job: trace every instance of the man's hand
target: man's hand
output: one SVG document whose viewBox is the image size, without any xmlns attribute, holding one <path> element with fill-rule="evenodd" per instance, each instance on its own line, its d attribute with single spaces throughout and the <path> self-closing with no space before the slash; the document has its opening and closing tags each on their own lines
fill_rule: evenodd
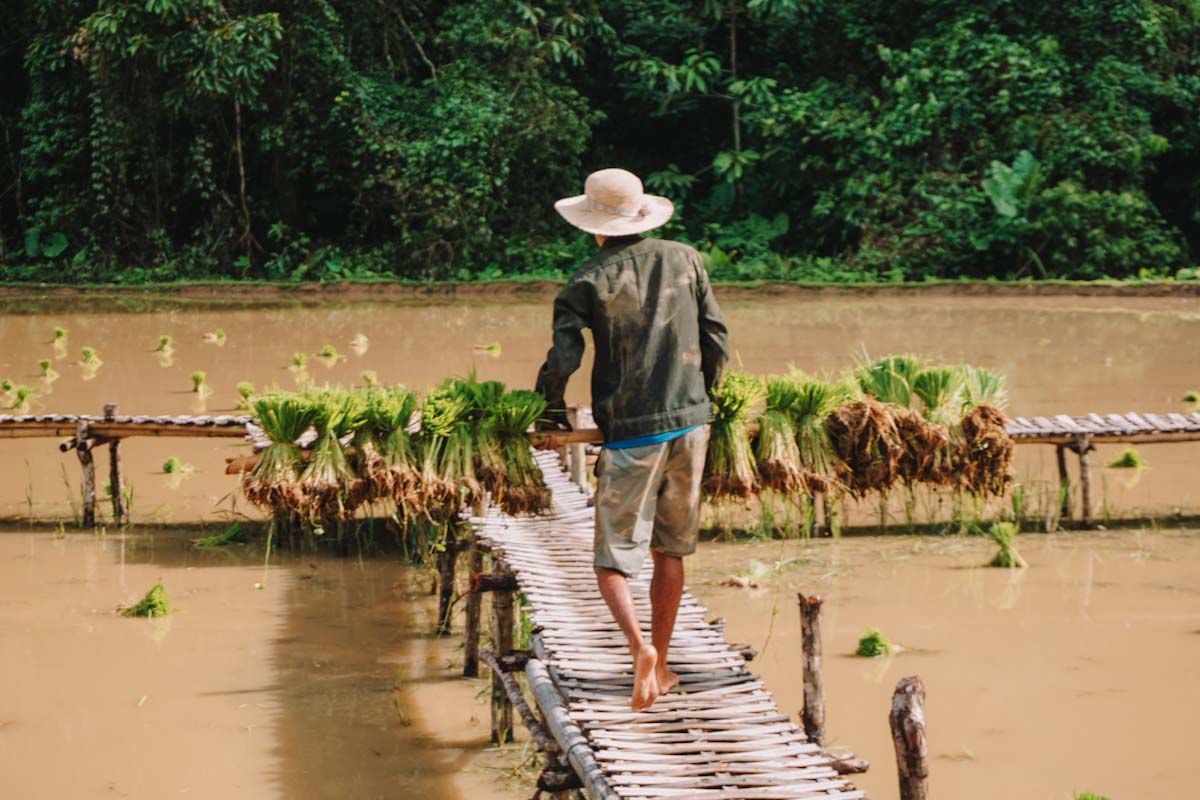
<svg viewBox="0 0 1200 800">
<path fill-rule="evenodd" d="M 541 434 L 533 440 L 534 449 L 549 451 L 558 449 L 561 445 L 557 434 L 570 431 L 571 427 L 567 423 L 555 420 L 540 420 L 535 427 L 536 432 Z"/>
</svg>

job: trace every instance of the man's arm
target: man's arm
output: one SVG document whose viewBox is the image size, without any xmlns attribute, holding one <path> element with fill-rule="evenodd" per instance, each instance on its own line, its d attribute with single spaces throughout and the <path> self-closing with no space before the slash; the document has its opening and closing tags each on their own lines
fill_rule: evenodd
<svg viewBox="0 0 1200 800">
<path fill-rule="evenodd" d="M 547 419 L 568 427 L 564 396 L 569 377 L 577 370 L 581 362 L 585 346 L 582 330 L 590 325 L 590 304 L 586 285 L 581 282 L 571 282 L 564 287 L 554 302 L 553 337 L 551 347 L 537 377 L 536 390 L 544 396 L 548 402 Z"/>
<path fill-rule="evenodd" d="M 723 316 L 714 296 L 707 273 L 702 263 L 697 263 L 697 298 L 700 336 L 701 364 L 706 390 L 710 390 L 718 383 L 723 368 L 728 358 L 727 339 L 727 330 Z"/>
</svg>

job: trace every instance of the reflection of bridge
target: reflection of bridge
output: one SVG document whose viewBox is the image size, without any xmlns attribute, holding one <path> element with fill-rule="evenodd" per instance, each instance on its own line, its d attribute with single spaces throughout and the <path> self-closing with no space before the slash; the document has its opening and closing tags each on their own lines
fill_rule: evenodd
<svg viewBox="0 0 1200 800">
<path fill-rule="evenodd" d="M 84 525 L 95 524 L 95 479 L 91 451 L 96 447 L 108 443 L 111 455 L 110 486 L 121 487 L 119 441 L 131 437 L 214 437 L 250 439 L 256 450 L 268 444 L 249 416 L 118 416 L 116 405 L 108 405 L 103 415 L 0 415 L 0 438 L 71 437 L 60 446 L 64 452 L 75 448 L 84 471 Z M 1081 522 L 1085 527 L 1091 524 L 1091 470 L 1088 454 L 1100 443 L 1146 444 L 1200 440 L 1200 413 L 1129 413 L 1123 414 L 1060 415 L 1011 418 L 1005 427 L 1015 444 L 1045 444 L 1056 446 L 1063 519 L 1071 519 L 1070 483 L 1065 453 L 1068 449 L 1079 456 Z M 577 430 L 557 436 L 563 444 L 582 450 L 582 445 L 602 443 L 600 432 L 591 424 L 590 408 L 575 409 L 581 422 Z M 227 460 L 226 473 L 236 474 L 253 467 L 254 457 Z M 112 494 L 115 521 L 124 519 L 119 490 Z M 576 477 L 581 476 L 583 459 L 578 457 Z M 298 444 L 306 444 L 304 436 Z"/>
<path fill-rule="evenodd" d="M 780 711 L 760 680 L 746 669 L 742 649 L 725 643 L 722 628 L 704 620 L 705 610 L 685 591 L 669 653 L 669 666 L 681 676 L 680 688 L 661 697 L 647 712 L 630 712 L 632 673 L 624 639 L 598 593 L 591 564 L 593 514 L 588 491 L 568 481 L 554 454 L 538 453 L 537 458 L 554 493 L 553 508 L 546 516 L 514 518 L 493 509 L 473 521 L 477 545 L 490 550 L 502 576 L 507 567 L 529 603 L 528 613 L 535 630 L 527 659 L 490 659 L 500 669 L 516 669 L 524 660 L 524 672 L 541 714 L 541 722 L 529 713 L 526 723 L 547 753 L 549 763 L 565 762 L 592 799 L 682 797 L 704 800 L 822 798 L 864 798 L 840 773 L 864 770 L 864 763 L 828 753 Z M 630 582 L 643 626 L 650 625 L 647 573 Z M 509 693 L 526 716 L 514 681 L 508 677 Z M 504 631 L 492 637 L 504 644 Z"/>
</svg>

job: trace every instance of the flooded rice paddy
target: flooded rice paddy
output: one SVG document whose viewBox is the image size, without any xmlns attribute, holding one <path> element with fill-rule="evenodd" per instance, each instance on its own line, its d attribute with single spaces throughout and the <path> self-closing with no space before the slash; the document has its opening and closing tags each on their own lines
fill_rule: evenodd
<svg viewBox="0 0 1200 800">
<path fill-rule="evenodd" d="M 230 440 L 130 440 L 122 445 L 136 526 L 129 534 L 72 534 L 78 503 L 78 464 L 47 439 L 0 440 L 0 516 L 8 520 L 0 546 L 0 786 L 4 797 L 512 798 L 529 796 L 531 783 L 509 778 L 522 754 L 489 749 L 484 683 L 458 680 L 459 642 L 431 639 L 430 576 L 384 556 L 345 560 L 277 555 L 266 568 L 260 549 L 195 552 L 173 525 L 202 520 L 215 533 L 224 520 L 247 511 L 222 464 L 245 449 Z M 830 738 L 874 762 L 861 784 L 875 800 L 897 796 L 886 716 L 891 689 L 902 675 L 920 673 L 926 681 L 934 791 L 941 797 L 1070 799 L 1074 791 L 1096 791 L 1118 800 L 1190 797 L 1197 774 L 1188 761 L 1200 700 L 1194 672 L 1200 649 L 1200 536 L 1169 518 L 1200 513 L 1200 446 L 1144 446 L 1145 471 L 1099 470 L 1098 516 L 1158 516 L 1164 530 L 1022 536 L 1017 545 L 1032 567 L 1022 572 L 975 569 L 992 551 L 978 538 L 852 537 L 812 542 L 706 543 L 690 565 L 692 589 L 726 624 L 729 640 L 748 641 L 764 653 L 753 665 L 787 710 L 799 708 L 797 589 L 824 594 Z M 548 346 L 549 302 L 423 304 L 349 303 L 324 305 L 179 301 L 77 305 L 0 299 L 0 376 L 36 387 L 32 412 L 98 412 L 104 402 L 119 402 L 123 413 L 231 413 L 239 381 L 290 387 L 299 379 L 360 383 L 363 370 L 420 388 L 467 370 L 528 387 Z M 736 359 L 749 371 L 842 369 L 860 352 L 910 351 L 992 367 L 1008 374 L 1012 411 L 1018 415 L 1184 409 L 1181 396 L 1200 385 L 1200 311 L 1194 298 L 1007 298 L 879 296 L 726 301 Z M 161 578 L 179 613 L 162 620 L 126 620 L 112 613 Z M 1052 497 L 1054 448 L 1018 447 L 1018 478 Z M 847 657 L 866 627 L 879 627 L 905 651 L 886 660 Z M 303 376 L 292 368 L 294 352 L 314 354 L 328 343 L 343 355 L 326 361 L 310 356 Z M 66 533 L 30 530 L 29 518 L 64 520 Z M 82 346 L 95 347 L 103 363 L 97 370 L 78 365 Z M 569 390 L 573 401 L 587 401 L 586 363 Z M 204 371 L 212 394 L 199 398 L 190 388 L 193 371 Z M 37 377 L 41 358 L 50 358 L 59 378 L 48 384 Z M 67 328 L 68 344 L 57 353 L 51 343 L 54 326 Z M 162 334 L 175 341 L 171 355 L 153 352 Z M 1102 447 L 1094 463 L 1110 462 L 1122 448 Z M 163 475 L 169 455 L 189 468 Z M 349 345 L 359 333 L 369 342 L 361 354 Z M 723 585 L 736 572 L 749 587 Z"/>
</svg>

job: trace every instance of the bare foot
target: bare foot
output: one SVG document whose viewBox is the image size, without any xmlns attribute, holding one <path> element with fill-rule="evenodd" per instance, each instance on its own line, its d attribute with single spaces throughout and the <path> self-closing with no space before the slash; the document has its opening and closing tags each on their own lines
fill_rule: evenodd
<svg viewBox="0 0 1200 800">
<path fill-rule="evenodd" d="M 657 667 L 656 672 L 656 679 L 658 686 L 660 696 L 668 693 L 678 685 L 680 680 L 678 674 L 668 669 L 664 663 L 660 663 Z"/>
<path fill-rule="evenodd" d="M 634 684 L 631 701 L 631 707 L 634 712 L 645 710 L 653 704 L 659 695 L 659 689 L 655 675 L 657 664 L 657 651 L 652 645 L 644 644 L 634 657 Z"/>
</svg>

